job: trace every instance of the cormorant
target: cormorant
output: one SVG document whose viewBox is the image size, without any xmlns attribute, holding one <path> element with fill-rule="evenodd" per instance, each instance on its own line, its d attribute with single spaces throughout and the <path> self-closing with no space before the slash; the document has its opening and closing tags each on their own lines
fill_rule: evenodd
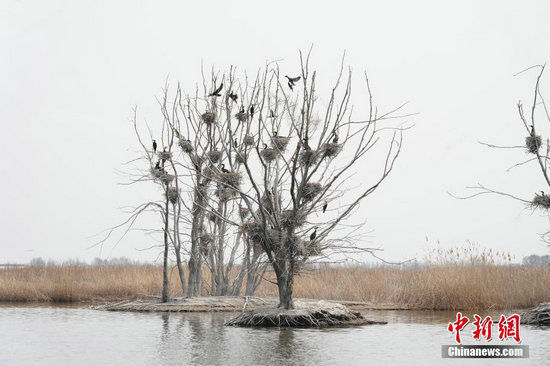
<svg viewBox="0 0 550 366">
<path fill-rule="evenodd" d="M 251 119 L 253 118 L 254 114 L 254 110 L 255 108 L 253 103 L 250 107 L 249 111 L 250 113 Z"/>
<path fill-rule="evenodd" d="M 533 136 L 534 134 L 534 125 L 530 125 L 530 135 Z"/>
<path fill-rule="evenodd" d="M 273 136 L 276 137 L 277 137 L 278 132 L 276 129 L 273 133 Z"/>
<path fill-rule="evenodd" d="M 333 131 L 333 135 L 334 137 L 332 141 L 332 143 L 337 144 L 339 139 L 338 134 L 337 136 L 336 132 Z"/>
<path fill-rule="evenodd" d="M 288 80 L 289 84 L 292 84 L 293 87 L 297 81 L 298 82 L 301 78 L 301 76 L 296 77 L 292 78 L 288 76 L 285 75 L 285 76 Z"/>
<path fill-rule="evenodd" d="M 156 163 L 155 168 L 156 169 L 160 169 L 160 161 L 159 159 Z"/>
<path fill-rule="evenodd" d="M 313 241 L 317 236 L 317 226 L 316 228 L 315 226 L 314 231 L 310 236 L 309 239 L 310 237 L 310 241 Z"/>
<path fill-rule="evenodd" d="M 220 93 L 223 88 L 223 81 L 218 88 L 214 90 L 211 94 L 208 95 L 211 96 L 218 96 L 218 97 L 222 95 Z"/>
<path fill-rule="evenodd" d="M 304 149 L 307 150 L 311 150 L 311 149 L 308 143 L 308 139 L 306 136 L 303 140 L 304 145 Z"/>
<path fill-rule="evenodd" d="M 290 82 L 288 82 L 288 87 L 289 87 L 292 92 L 293 90 L 293 86 L 295 85 Z"/>
<path fill-rule="evenodd" d="M 234 147 L 237 148 L 238 146 L 238 142 L 236 138 L 234 140 Z"/>
<path fill-rule="evenodd" d="M 269 118 L 276 118 L 276 117 L 273 110 L 271 108 L 270 110 L 270 114 Z"/>
<path fill-rule="evenodd" d="M 156 154 L 157 147 L 157 144 L 156 140 L 153 140 L 153 146 L 152 144 L 153 148 L 153 150 Z"/>
<path fill-rule="evenodd" d="M 228 96 L 229 96 L 229 97 L 233 102 L 237 102 L 238 96 L 239 95 L 235 94 L 231 91 Z"/>
<path fill-rule="evenodd" d="M 263 143 L 263 145 L 264 149 L 268 149 L 268 145 L 265 143 Z"/>
<path fill-rule="evenodd" d="M 322 212 L 325 213 L 328 206 L 328 202 L 325 201 L 325 202 L 322 208 Z"/>
<path fill-rule="evenodd" d="M 239 113 L 245 113 L 245 110 L 244 105 L 241 105 L 241 107 L 239 111 Z"/>
<path fill-rule="evenodd" d="M 230 173 L 230 171 L 225 168 L 225 164 L 221 164 L 221 171 L 224 173 Z"/>
</svg>

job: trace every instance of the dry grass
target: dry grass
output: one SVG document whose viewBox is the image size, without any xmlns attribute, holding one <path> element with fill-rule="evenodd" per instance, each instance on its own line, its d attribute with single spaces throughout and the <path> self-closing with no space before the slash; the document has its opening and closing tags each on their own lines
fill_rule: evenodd
<svg viewBox="0 0 550 366">
<path fill-rule="evenodd" d="M 295 297 L 366 301 L 378 303 L 389 303 L 414 309 L 500 309 L 523 308 L 534 306 L 541 302 L 550 301 L 550 267 L 530 267 L 513 265 L 479 264 L 459 264 L 455 263 L 404 269 L 390 266 L 335 268 L 328 267 L 304 272 L 295 281 Z M 93 267 L 73 266 L 51 267 L 29 267 L 0 270 L 0 301 L 31 301 L 54 302 L 99 301 L 145 298 L 160 294 L 162 275 L 161 267 L 148 265 L 129 265 L 120 267 Z M 255 295 L 262 296 L 276 296 L 276 286 L 264 281 Z M 178 284 L 176 271 L 171 272 L 171 294 L 178 297 L 181 293 Z M 208 274 L 205 270 L 205 279 L 208 284 Z"/>
</svg>

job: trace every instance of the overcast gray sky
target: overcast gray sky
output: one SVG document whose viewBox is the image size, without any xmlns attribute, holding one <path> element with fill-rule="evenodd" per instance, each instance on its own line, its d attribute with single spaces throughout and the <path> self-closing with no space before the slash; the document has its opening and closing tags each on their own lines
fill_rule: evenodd
<svg viewBox="0 0 550 366">
<path fill-rule="evenodd" d="M 132 106 L 138 105 L 141 117 L 153 122 L 161 120 L 155 100 L 166 78 L 191 89 L 200 79 L 200 63 L 225 69 L 232 65 L 253 72 L 268 60 L 281 59 L 281 67 L 290 74 L 297 70 L 297 51 L 314 45 L 313 64 L 325 78 L 334 79 L 342 51 L 347 51 L 347 61 L 357 73 L 368 70 L 379 107 L 388 107 L 410 100 L 408 111 L 419 111 L 414 128 L 406 133 L 402 155 L 389 181 L 359 209 L 371 232 L 368 246 L 381 245 L 385 250 L 384 257 L 393 261 L 422 255 L 428 244 L 439 241 L 444 248 L 464 244 L 468 239 L 488 248 L 508 251 L 520 259 L 523 255 L 548 252 L 537 236 L 549 227 L 548 219 L 512 200 L 489 196 L 463 201 L 451 198 L 446 191 L 465 194 L 465 186 L 479 183 L 528 198 L 545 186 L 534 164 L 506 173 L 506 168 L 526 157 L 523 151 L 495 151 L 477 144 L 481 140 L 499 144 L 522 145 L 525 133 L 517 117 L 515 102 L 531 97 L 535 72 L 512 77 L 518 70 L 550 60 L 550 4 L 547 0 L 511 1 L 427 1 L 275 1 L 271 2 L 247 1 L 3 1 L 0 5 L 0 120 L 2 136 L 0 239 L 0 262 L 25 262 L 36 256 L 59 259 L 78 258 L 87 260 L 100 255 L 99 249 L 85 249 L 94 242 L 89 237 L 125 218 L 117 208 L 153 198 L 159 192 L 147 187 L 128 189 L 116 184 L 124 180 L 115 172 L 137 147 L 129 123 Z M 100 256 L 125 256 L 142 260 L 154 260 L 157 252 L 136 250 L 151 245 L 151 238 L 133 234 L 117 246 L 106 245 Z M 548 125 L 538 129 L 548 136 Z M 550 80 L 546 74 L 542 92 Z"/>
</svg>

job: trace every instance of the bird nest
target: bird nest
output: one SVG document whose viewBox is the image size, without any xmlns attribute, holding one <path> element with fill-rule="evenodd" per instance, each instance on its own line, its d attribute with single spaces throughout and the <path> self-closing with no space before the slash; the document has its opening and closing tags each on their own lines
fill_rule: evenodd
<svg viewBox="0 0 550 366">
<path fill-rule="evenodd" d="M 179 190 L 175 187 L 169 187 L 167 191 L 166 196 L 168 199 L 172 204 L 176 204 L 178 202 L 179 196 Z"/>
<path fill-rule="evenodd" d="M 273 148 L 265 148 L 260 152 L 262 157 L 264 160 L 265 161 L 269 163 L 273 162 L 277 157 L 277 151 Z"/>
<path fill-rule="evenodd" d="M 240 207 L 239 210 L 239 214 L 241 218 L 242 219 L 243 219 L 250 215 L 250 210 L 246 207 Z"/>
<path fill-rule="evenodd" d="M 323 186 L 319 183 L 313 182 L 309 182 L 302 186 L 300 190 L 300 194 L 302 198 L 305 202 L 309 202 L 313 201 L 314 198 L 322 192 L 323 188 Z"/>
<path fill-rule="evenodd" d="M 159 178 L 165 174 L 167 173 L 162 168 L 158 168 L 152 167 L 151 170 L 151 175 L 155 178 Z"/>
<path fill-rule="evenodd" d="M 235 114 L 236 119 L 241 122 L 245 122 L 248 118 L 248 113 L 244 112 L 239 112 Z"/>
<path fill-rule="evenodd" d="M 161 151 L 157 153 L 159 158 L 164 161 L 169 160 L 171 160 L 172 156 L 172 153 L 168 151 Z"/>
<path fill-rule="evenodd" d="M 222 152 L 218 150 L 213 150 L 208 152 L 208 157 L 212 163 L 216 163 L 220 160 L 222 156 Z"/>
<path fill-rule="evenodd" d="M 537 135 L 531 135 L 526 137 L 525 142 L 528 153 L 535 154 L 536 154 L 542 145 L 542 141 L 541 136 Z"/>
<path fill-rule="evenodd" d="M 539 194 L 535 194 L 535 196 L 532 201 L 531 205 L 535 208 L 539 208 L 547 210 L 550 210 L 550 196 L 543 193 Z"/>
<path fill-rule="evenodd" d="M 306 221 L 306 217 L 303 213 L 299 211 L 295 213 L 294 212 L 293 210 L 283 210 L 281 213 L 280 218 L 281 226 L 285 228 L 293 228 L 300 227 L 304 225 Z"/>
<path fill-rule="evenodd" d="M 247 146 L 253 146 L 255 143 L 254 137 L 250 135 L 245 135 L 243 139 L 243 144 Z"/>
<path fill-rule="evenodd" d="M 202 234 L 199 241 L 199 248 L 200 252 L 204 255 L 208 254 L 212 245 L 214 241 L 214 237 L 210 234 L 206 233 L 207 234 Z"/>
<path fill-rule="evenodd" d="M 218 186 L 218 188 L 215 193 L 218 198 L 223 202 L 226 202 L 236 197 L 237 192 L 233 188 L 229 188 L 222 186 Z"/>
<path fill-rule="evenodd" d="M 235 162 L 239 164 L 244 164 L 246 160 L 246 158 L 244 154 L 239 152 L 236 152 L 234 158 Z"/>
<path fill-rule="evenodd" d="M 201 115 L 201 117 L 202 121 L 207 124 L 209 125 L 215 123 L 216 123 L 216 117 L 215 113 L 211 112 L 206 112 Z"/>
<path fill-rule="evenodd" d="M 315 150 L 303 150 L 300 156 L 300 163 L 308 167 L 309 167 L 317 163 L 317 162 L 319 158 L 319 153 Z"/>
<path fill-rule="evenodd" d="M 242 177 L 241 173 L 237 172 L 220 172 L 218 175 L 219 180 L 225 184 L 226 185 L 234 188 L 237 189 L 239 188 L 241 183 Z"/>
<path fill-rule="evenodd" d="M 179 143 L 180 148 L 186 153 L 192 153 L 194 149 L 193 145 L 192 145 L 191 141 L 187 140 L 180 140 Z"/>
<path fill-rule="evenodd" d="M 175 176 L 170 174 L 164 174 L 159 177 L 159 179 L 160 181 L 165 184 L 168 185 L 174 180 Z"/>
<path fill-rule="evenodd" d="M 332 158 L 339 154 L 342 149 L 342 145 L 335 143 L 325 143 L 322 147 L 322 152 L 323 156 L 328 158 Z"/>
<path fill-rule="evenodd" d="M 273 136 L 271 139 L 271 144 L 273 148 L 283 153 L 286 149 L 290 140 L 290 137 L 278 136 Z"/>
</svg>

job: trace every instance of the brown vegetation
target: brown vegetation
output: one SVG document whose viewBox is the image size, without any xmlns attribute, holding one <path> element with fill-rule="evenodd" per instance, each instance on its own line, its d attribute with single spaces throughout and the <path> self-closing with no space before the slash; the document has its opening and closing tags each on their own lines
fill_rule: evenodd
<svg viewBox="0 0 550 366">
<path fill-rule="evenodd" d="M 306 271 L 295 280 L 295 297 L 304 298 L 363 301 L 384 304 L 394 304 L 398 307 L 417 309 L 506 309 L 531 307 L 550 300 L 550 268 L 513 265 L 447 263 L 443 265 L 433 265 L 406 269 L 392 266 L 327 268 Z M 102 301 L 147 298 L 160 295 L 162 280 L 162 267 L 147 265 L 130 265 L 118 267 L 100 266 L 96 267 L 74 266 L 48 267 L 29 267 L 0 270 L 0 301 L 28 301 L 55 302 Z M 277 296 L 277 286 L 264 280 L 256 292 L 255 296 Z M 181 289 L 176 281 L 171 281 L 171 296 L 181 296 Z M 204 282 L 209 283 L 209 273 L 204 270 Z M 177 271 L 172 269 L 171 276 L 177 276 Z"/>
</svg>

